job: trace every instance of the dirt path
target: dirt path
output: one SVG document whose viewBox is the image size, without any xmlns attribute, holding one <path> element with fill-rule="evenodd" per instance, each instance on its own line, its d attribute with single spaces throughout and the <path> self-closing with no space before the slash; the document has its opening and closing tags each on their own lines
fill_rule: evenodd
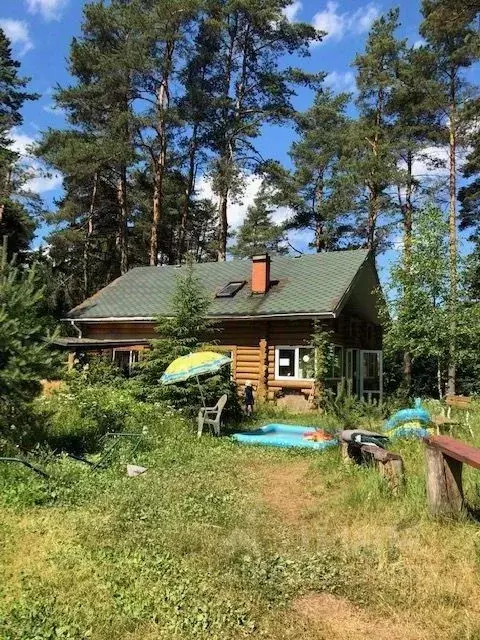
<svg viewBox="0 0 480 640">
<path fill-rule="evenodd" d="M 330 640 L 369 640 L 373 638 L 377 640 L 425 640 L 431 637 L 428 632 L 423 631 L 407 620 L 380 619 L 370 615 L 368 611 L 361 609 L 345 599 L 328 594 L 313 594 L 296 599 L 292 605 L 292 609 L 300 618 L 313 625 L 314 629 L 324 637 Z"/>
<path fill-rule="evenodd" d="M 259 484 L 262 497 L 265 503 L 277 513 L 287 524 L 298 525 L 305 521 L 308 517 L 308 512 L 315 507 L 315 501 L 311 491 L 311 482 L 308 478 L 309 465 L 307 461 L 292 462 L 280 464 L 256 465 L 253 470 Z"/>
</svg>

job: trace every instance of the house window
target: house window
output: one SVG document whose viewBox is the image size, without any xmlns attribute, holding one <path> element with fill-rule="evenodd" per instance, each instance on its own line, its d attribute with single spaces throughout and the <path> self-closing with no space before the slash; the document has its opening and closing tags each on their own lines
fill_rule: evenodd
<svg viewBox="0 0 480 640">
<path fill-rule="evenodd" d="M 275 374 L 277 379 L 312 380 L 315 374 L 314 370 L 315 366 L 314 349 L 311 347 L 298 346 L 294 347 L 285 347 L 276 347 L 275 358 Z"/>
<path fill-rule="evenodd" d="M 115 364 L 120 368 L 125 375 L 129 375 L 131 371 L 134 364 L 139 361 L 140 357 L 140 350 L 126 350 L 114 349 L 112 359 Z"/>
</svg>

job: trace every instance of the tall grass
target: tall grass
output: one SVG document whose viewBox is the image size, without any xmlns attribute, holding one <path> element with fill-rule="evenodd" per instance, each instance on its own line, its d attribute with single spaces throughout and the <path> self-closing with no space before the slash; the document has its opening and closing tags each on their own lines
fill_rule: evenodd
<svg viewBox="0 0 480 640">
<path fill-rule="evenodd" d="M 321 617 L 312 623 L 297 614 L 294 604 L 301 595 L 316 593 L 347 600 L 370 617 L 373 630 L 379 619 L 395 626 L 395 638 L 480 638 L 478 525 L 474 521 L 438 522 L 431 519 L 426 509 L 422 445 L 417 442 L 400 442 L 394 447 L 405 459 L 407 482 L 404 494 L 393 497 L 374 470 L 342 465 L 337 449 L 319 453 L 244 447 L 227 438 L 195 437 L 194 426 L 161 405 L 148 410 L 139 404 L 134 413 L 135 427 L 149 432 L 144 444 L 134 454 L 127 442 L 121 446 L 107 469 L 97 472 L 71 459 L 47 457 L 38 460 L 51 476 L 47 482 L 20 468 L 0 466 L 0 559 L 2 574 L 0 609 L 0 636 L 3 640 L 67 638 L 71 639 L 236 638 L 343 638 L 341 618 L 334 634 Z M 464 476 L 468 501 L 478 506 L 480 498 L 477 473 L 469 469 Z M 306 416 L 258 415 L 259 424 L 271 421 L 306 423 Z M 125 464 L 138 463 L 149 469 L 142 477 L 127 478 Z M 325 419 L 309 416 L 307 423 L 325 426 Z M 480 416 L 474 415 L 474 429 L 480 436 Z"/>
</svg>

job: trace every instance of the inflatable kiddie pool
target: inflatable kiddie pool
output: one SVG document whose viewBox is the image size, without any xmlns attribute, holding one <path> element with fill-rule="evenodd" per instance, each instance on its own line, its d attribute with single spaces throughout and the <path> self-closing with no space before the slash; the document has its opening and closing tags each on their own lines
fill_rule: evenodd
<svg viewBox="0 0 480 640">
<path fill-rule="evenodd" d="M 312 439 L 319 433 L 315 428 L 306 426 L 279 424 L 269 424 L 254 431 L 237 433 L 233 434 L 233 439 L 244 444 L 271 446 L 287 448 L 300 448 L 318 450 L 324 450 L 335 446 L 339 443 L 337 439 L 325 440 L 316 440 Z"/>
</svg>

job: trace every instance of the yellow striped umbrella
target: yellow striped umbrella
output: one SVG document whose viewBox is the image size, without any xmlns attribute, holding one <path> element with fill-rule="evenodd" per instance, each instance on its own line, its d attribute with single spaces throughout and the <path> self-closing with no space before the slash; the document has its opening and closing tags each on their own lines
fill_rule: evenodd
<svg viewBox="0 0 480 640">
<path fill-rule="evenodd" d="M 167 368 L 163 374 L 160 381 L 164 384 L 172 384 L 185 381 L 193 377 L 196 377 L 203 403 L 204 405 L 204 399 L 198 376 L 200 375 L 217 373 L 224 365 L 231 363 L 231 358 L 223 354 L 210 351 L 201 351 L 197 352 L 193 352 L 185 356 L 182 356 L 174 360 Z"/>
</svg>

